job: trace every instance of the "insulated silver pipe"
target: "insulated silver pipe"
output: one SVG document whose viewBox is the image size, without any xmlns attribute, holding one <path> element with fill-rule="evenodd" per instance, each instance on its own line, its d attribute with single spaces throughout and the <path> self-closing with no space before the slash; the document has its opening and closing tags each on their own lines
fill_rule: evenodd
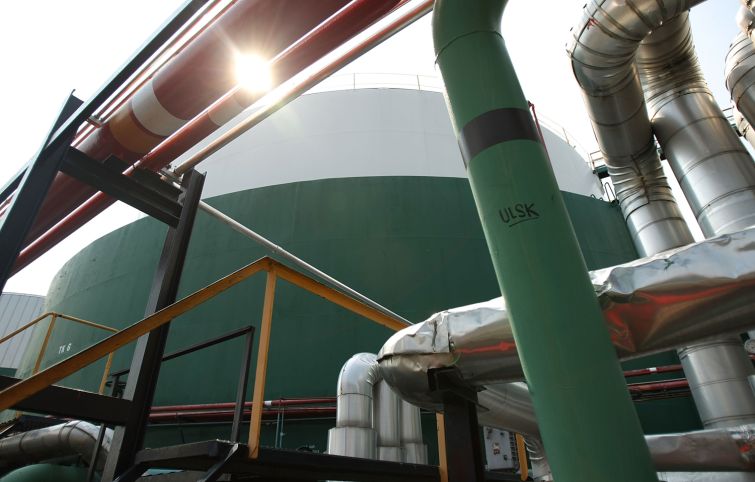
<svg viewBox="0 0 755 482">
<path fill-rule="evenodd" d="M 259 234 L 240 223 L 224 213 L 214 208 L 203 201 L 199 201 L 199 209 L 225 224 L 237 232 L 243 235 L 267 249 L 273 254 L 299 268 L 325 281 L 344 293 L 365 304 L 391 317 L 405 322 L 411 324 L 408 320 L 393 312 L 367 297 L 356 291 L 315 267 Z"/>
<path fill-rule="evenodd" d="M 652 126 L 702 230 L 706 237 L 738 231 L 755 225 L 755 164 L 716 102 L 703 76 L 695 51 L 687 11 L 669 20 L 644 39 L 638 51 L 636 61 Z"/>
<path fill-rule="evenodd" d="M 751 124 L 755 119 L 755 47 L 749 37 L 745 33 L 741 33 L 733 39 L 726 57 L 725 72 L 726 85 L 731 95 L 732 103 L 735 109 Z M 739 126 L 740 131 L 744 136 L 749 129 Z M 745 10 L 744 16 L 753 17 L 749 10 Z"/>
<path fill-rule="evenodd" d="M 664 175 L 655 144 L 634 59 L 640 41 L 664 21 L 682 13 L 690 6 L 688 0 L 635 0 L 631 2 L 617 2 L 606 0 L 592 0 L 583 11 L 583 18 L 578 26 L 572 30 L 572 37 L 567 47 L 576 79 L 581 87 L 593 128 L 613 182 L 617 196 L 636 247 L 643 257 L 693 242 L 693 238 L 674 199 L 671 189 Z"/>
<path fill-rule="evenodd" d="M 418 464 L 428 464 L 427 451 L 427 447 L 423 440 L 420 412 L 419 408 L 401 399 L 400 412 L 400 436 L 404 462 Z"/>
<path fill-rule="evenodd" d="M 690 345 L 722 334 L 741 333 L 755 326 L 755 228 L 733 234 L 725 235 L 647 258 L 589 273 L 619 358 L 628 359 Z M 403 399 L 422 407 L 435 409 L 439 406 L 429 393 L 427 369 L 455 366 L 467 383 L 478 386 L 521 380 L 523 376 L 504 300 L 497 298 L 487 302 L 451 309 L 435 314 L 423 322 L 399 331 L 388 339 L 378 355 L 381 374 Z M 506 395 L 516 401 L 516 391 Z M 721 363 L 711 362 L 711 367 Z"/>
<path fill-rule="evenodd" d="M 90 461 L 97 443 L 99 432 L 99 427 L 83 421 L 73 421 L 62 424 L 30 431 L 0 439 L 0 467 L 6 467 L 30 464 L 56 458 L 78 455 L 88 462 Z M 112 436 L 112 430 L 107 429 L 96 463 L 96 470 L 102 470 L 109 452 Z"/>
<path fill-rule="evenodd" d="M 377 440 L 378 460 L 400 462 L 403 460 L 401 445 L 400 410 L 400 400 L 398 396 L 384 380 L 380 380 L 374 388 L 374 427 L 377 432 Z"/>
<path fill-rule="evenodd" d="M 714 99 L 703 76 L 695 51 L 687 11 L 666 22 L 642 41 L 636 60 L 653 129 L 686 196 L 704 234 L 708 237 L 744 229 L 755 224 L 755 164 Z M 754 373 L 751 362 L 744 352 L 738 336 L 710 341 L 681 349 L 679 355 L 704 427 L 722 427 L 755 422 L 755 399 L 748 379 Z"/>
<path fill-rule="evenodd" d="M 381 379 L 375 355 L 368 353 L 360 353 L 353 356 L 344 364 L 338 378 L 336 427 L 328 431 L 328 446 L 327 453 L 335 455 L 341 455 L 372 459 L 377 459 L 377 434 L 373 427 L 373 388 Z"/>
</svg>

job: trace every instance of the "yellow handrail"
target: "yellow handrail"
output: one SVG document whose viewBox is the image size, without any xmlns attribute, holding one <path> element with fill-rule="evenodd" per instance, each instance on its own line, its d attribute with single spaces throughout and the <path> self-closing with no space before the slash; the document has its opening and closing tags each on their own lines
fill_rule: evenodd
<svg viewBox="0 0 755 482">
<path fill-rule="evenodd" d="M 50 311 L 42 314 L 28 323 L 5 336 L 0 339 L 0 344 L 5 342 L 49 317 L 52 319 L 49 324 L 42 344 L 38 353 L 32 373 L 33 376 L 38 373 L 48 345 L 51 337 L 52 331 L 58 318 L 64 319 L 87 326 L 111 332 L 117 332 L 118 330 L 114 328 L 65 314 Z M 103 394 L 112 363 L 113 353 L 111 352 L 108 357 L 99 388 L 98 393 Z"/>
<path fill-rule="evenodd" d="M 409 325 L 405 322 L 395 319 L 344 294 L 295 271 L 268 257 L 264 257 L 224 277 L 122 330 L 68 358 L 8 387 L 0 392 L 0 411 L 9 408 L 60 380 L 108 355 L 138 338 L 167 323 L 242 281 L 261 271 L 274 272 L 282 278 L 353 312 L 382 325 L 398 330 Z M 252 411 L 263 408 L 261 402 L 252 405 Z M 253 440 L 258 444 L 259 430 Z M 255 386 L 260 381 L 256 379 Z M 272 305 L 269 312 L 271 317 Z"/>
</svg>

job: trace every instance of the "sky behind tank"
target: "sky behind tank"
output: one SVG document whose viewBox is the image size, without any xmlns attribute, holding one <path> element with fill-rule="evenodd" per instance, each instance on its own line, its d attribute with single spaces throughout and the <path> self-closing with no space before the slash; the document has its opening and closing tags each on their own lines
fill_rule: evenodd
<svg viewBox="0 0 755 482">
<path fill-rule="evenodd" d="M 4 183 L 34 154 L 66 96 L 74 88 L 79 97 L 86 99 L 103 83 L 182 2 L 178 0 L 116 2 L 112 0 L 43 0 L 36 2 L 12 2 L 4 6 L 4 28 L 0 30 L 0 43 L 6 68 L 0 79 L 0 94 L 5 115 L 0 118 L 0 130 L 4 133 L 5 153 L 0 170 L 0 182 Z M 597 149 L 579 91 L 564 49 L 570 30 L 580 18 L 584 0 L 554 0 L 547 2 L 511 0 L 504 17 L 503 29 L 509 51 L 526 95 L 538 107 L 538 112 L 566 128 L 571 138 L 589 152 Z M 738 31 L 734 18 L 739 5 L 738 0 L 710 0 L 692 10 L 691 21 L 699 57 L 711 89 L 722 106 L 729 106 L 729 96 L 724 84 L 724 60 L 729 44 Z M 386 73 L 436 75 L 428 15 L 344 69 L 340 74 L 361 73 Z M 139 216 L 126 206 L 117 204 L 8 282 L 5 290 L 45 294 L 50 281 L 62 264 L 91 240 Z"/>
</svg>

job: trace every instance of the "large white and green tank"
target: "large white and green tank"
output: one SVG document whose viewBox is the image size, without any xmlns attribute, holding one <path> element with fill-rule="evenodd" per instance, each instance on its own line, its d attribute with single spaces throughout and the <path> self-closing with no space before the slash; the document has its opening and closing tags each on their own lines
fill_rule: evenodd
<svg viewBox="0 0 755 482">
<path fill-rule="evenodd" d="M 204 200 L 336 278 L 410 320 L 419 321 L 440 310 L 490 299 L 499 294 L 487 247 L 442 94 L 435 92 L 407 89 L 372 88 L 316 93 L 301 97 L 198 166 L 207 172 Z M 280 282 L 276 294 L 266 398 L 334 396 L 337 376 L 344 361 L 356 352 L 377 352 L 391 332 L 296 287 Z M 141 319 L 166 228 L 153 219 L 142 219 L 108 234 L 81 250 L 58 272 L 48 292 L 46 308 L 119 328 Z M 626 262 L 637 257 L 618 206 L 602 199 L 601 183 L 574 148 L 547 128 L 543 128 L 547 149 L 589 269 Z M 235 340 L 162 365 L 155 405 L 233 401 L 241 356 L 241 340 Z M 268 253 L 264 249 L 201 212 L 195 226 L 179 294 L 187 294 Z M 249 324 L 258 325 L 261 311 L 264 276 L 245 282 L 172 322 L 167 351 L 185 347 Z M 61 323 L 55 328 L 42 366 L 50 365 L 106 336 L 86 326 Z M 176 425 L 153 429 L 147 444 L 157 445 L 228 435 L 229 425 Z M 283 447 L 310 445 L 324 451 L 326 434 L 334 420 L 285 421 Z M 661 417 L 652 408 L 644 419 L 648 431 L 686 430 L 695 427 L 694 407 L 686 399 L 675 399 L 678 409 Z M 98 387 L 105 360 L 64 380 L 67 385 L 94 390 Z M 45 331 L 40 325 L 18 373 L 28 375 Z M 123 348 L 114 359 L 113 370 L 128 368 L 132 350 Z M 263 444 L 273 445 L 274 426 L 263 432 Z"/>
</svg>

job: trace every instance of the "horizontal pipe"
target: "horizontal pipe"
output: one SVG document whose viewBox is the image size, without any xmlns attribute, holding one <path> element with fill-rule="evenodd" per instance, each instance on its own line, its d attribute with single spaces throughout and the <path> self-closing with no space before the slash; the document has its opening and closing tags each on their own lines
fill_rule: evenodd
<svg viewBox="0 0 755 482">
<path fill-rule="evenodd" d="M 234 410 L 210 410 L 208 411 L 197 411 L 191 412 L 183 411 L 151 413 L 148 419 L 152 422 L 181 419 L 186 420 L 233 420 Z M 263 417 L 273 417 L 283 413 L 287 417 L 311 417 L 336 416 L 336 407 L 306 407 L 308 408 L 274 409 L 266 409 L 262 411 Z M 243 419 L 249 419 L 251 415 L 251 410 L 245 410 L 243 413 Z"/>
<path fill-rule="evenodd" d="M 674 380 L 646 383 L 628 384 L 627 387 L 630 393 L 638 393 L 662 391 L 668 390 L 689 389 L 689 382 L 685 379 L 676 379 Z"/>
<path fill-rule="evenodd" d="M 232 402 L 226 402 L 224 403 L 214 403 L 200 404 L 178 405 L 154 406 L 150 409 L 153 413 L 170 411 L 174 412 L 185 411 L 208 410 L 214 410 L 233 409 L 236 404 Z M 265 407 L 283 407 L 303 405 L 335 403 L 336 397 L 321 397 L 318 398 L 284 399 L 272 400 L 267 400 L 263 403 Z M 247 408 L 252 406 L 252 402 L 245 402 L 243 407 Z"/>
<path fill-rule="evenodd" d="M 733 234 L 722 236 L 626 264 L 591 272 L 591 278 L 603 311 L 603 315 L 617 353 L 623 359 L 630 359 L 683 346 L 723 334 L 742 333 L 755 326 L 755 299 L 752 295 L 755 284 L 755 228 Z M 437 401 L 429 395 L 426 372 L 430 368 L 455 366 L 468 383 L 478 386 L 522 379 L 523 375 L 503 298 L 497 298 L 488 302 L 448 310 L 434 315 L 427 320 L 397 333 L 386 342 L 378 356 L 383 376 L 406 400 L 421 406 L 436 406 Z"/>
<path fill-rule="evenodd" d="M 625 378 L 629 378 L 641 376 L 652 375 L 666 373 L 679 372 L 683 370 L 681 364 L 676 364 L 672 365 L 657 367 L 652 367 L 639 369 L 629 370 L 625 370 L 624 373 Z"/>
</svg>

